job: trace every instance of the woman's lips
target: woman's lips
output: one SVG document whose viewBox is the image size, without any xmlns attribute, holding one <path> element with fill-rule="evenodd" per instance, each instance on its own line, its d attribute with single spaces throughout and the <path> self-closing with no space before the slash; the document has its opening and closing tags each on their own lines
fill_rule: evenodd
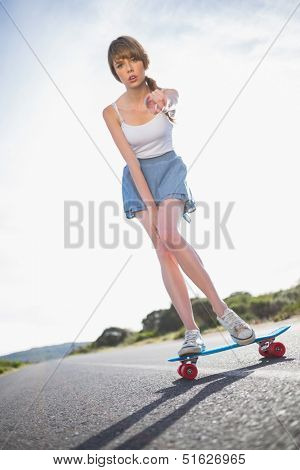
<svg viewBox="0 0 300 470">
<path fill-rule="evenodd" d="M 130 82 L 136 81 L 134 80 L 137 80 L 137 76 L 136 76 L 132 79 L 127 80 Z"/>
</svg>

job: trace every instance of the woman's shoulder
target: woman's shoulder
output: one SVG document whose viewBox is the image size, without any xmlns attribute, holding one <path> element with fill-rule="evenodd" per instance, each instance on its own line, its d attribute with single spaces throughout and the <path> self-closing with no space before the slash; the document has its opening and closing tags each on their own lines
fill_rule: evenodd
<svg viewBox="0 0 300 470">
<path fill-rule="evenodd" d="M 124 103 L 125 93 L 124 93 L 118 97 L 112 104 L 115 104 L 113 103 L 117 104 L 118 107 L 122 108 L 123 105 L 124 107 Z"/>
<path fill-rule="evenodd" d="M 120 95 L 117 99 L 107 105 L 104 109 L 112 109 L 110 108 L 114 106 L 114 104 L 116 104 L 118 108 L 119 106 L 121 109 L 123 102 L 123 96 L 125 95 Z"/>
</svg>

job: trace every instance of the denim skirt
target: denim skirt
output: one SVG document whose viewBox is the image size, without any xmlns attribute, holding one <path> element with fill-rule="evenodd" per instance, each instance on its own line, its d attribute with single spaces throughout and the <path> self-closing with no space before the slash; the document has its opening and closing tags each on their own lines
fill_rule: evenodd
<svg viewBox="0 0 300 470">
<path fill-rule="evenodd" d="M 187 167 L 180 156 L 177 155 L 173 149 L 157 157 L 145 158 L 138 158 L 144 176 L 146 180 L 156 205 L 164 199 L 173 198 L 185 201 L 183 215 L 186 221 L 190 223 L 191 219 L 188 214 L 196 210 L 196 205 L 191 191 L 186 181 L 187 171 Z M 126 218 L 130 219 L 135 217 L 135 212 L 141 210 L 147 210 L 146 206 L 140 196 L 127 165 L 124 166 L 122 178 L 122 190 L 123 206 Z"/>
</svg>

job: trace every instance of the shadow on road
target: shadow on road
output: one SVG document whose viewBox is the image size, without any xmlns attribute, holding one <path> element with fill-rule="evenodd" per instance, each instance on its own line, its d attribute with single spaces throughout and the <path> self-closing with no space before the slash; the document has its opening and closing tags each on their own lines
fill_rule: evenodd
<svg viewBox="0 0 300 470">
<path fill-rule="evenodd" d="M 232 384 L 248 376 L 258 369 L 277 363 L 290 361 L 294 359 L 281 358 L 269 360 L 268 358 L 262 358 L 260 363 L 253 365 L 203 377 L 201 379 L 190 381 L 180 378 L 173 382 L 173 386 L 155 392 L 163 395 L 155 401 L 109 427 L 75 447 L 71 447 L 72 450 L 91 449 L 101 449 L 118 436 L 125 434 L 127 430 L 146 416 L 158 407 L 164 403 L 188 392 L 195 387 L 201 387 L 201 390 L 185 403 L 174 410 L 174 404 L 170 405 L 170 413 L 166 416 L 162 418 L 128 439 L 114 449 L 121 450 L 135 450 L 142 449 L 155 439 L 178 420 L 185 415 L 202 401 Z"/>
</svg>

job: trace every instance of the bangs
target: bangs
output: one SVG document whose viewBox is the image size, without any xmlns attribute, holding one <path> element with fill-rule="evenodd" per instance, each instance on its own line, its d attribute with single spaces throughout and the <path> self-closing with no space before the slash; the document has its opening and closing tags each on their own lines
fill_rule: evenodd
<svg viewBox="0 0 300 470">
<path fill-rule="evenodd" d="M 130 48 L 126 47 L 119 46 L 116 51 L 113 51 L 112 56 L 113 54 L 113 59 L 116 63 L 121 60 L 126 58 L 127 59 L 131 59 L 129 58 L 133 57 L 138 60 L 142 60 L 142 57 L 140 51 L 133 47 Z"/>
</svg>

